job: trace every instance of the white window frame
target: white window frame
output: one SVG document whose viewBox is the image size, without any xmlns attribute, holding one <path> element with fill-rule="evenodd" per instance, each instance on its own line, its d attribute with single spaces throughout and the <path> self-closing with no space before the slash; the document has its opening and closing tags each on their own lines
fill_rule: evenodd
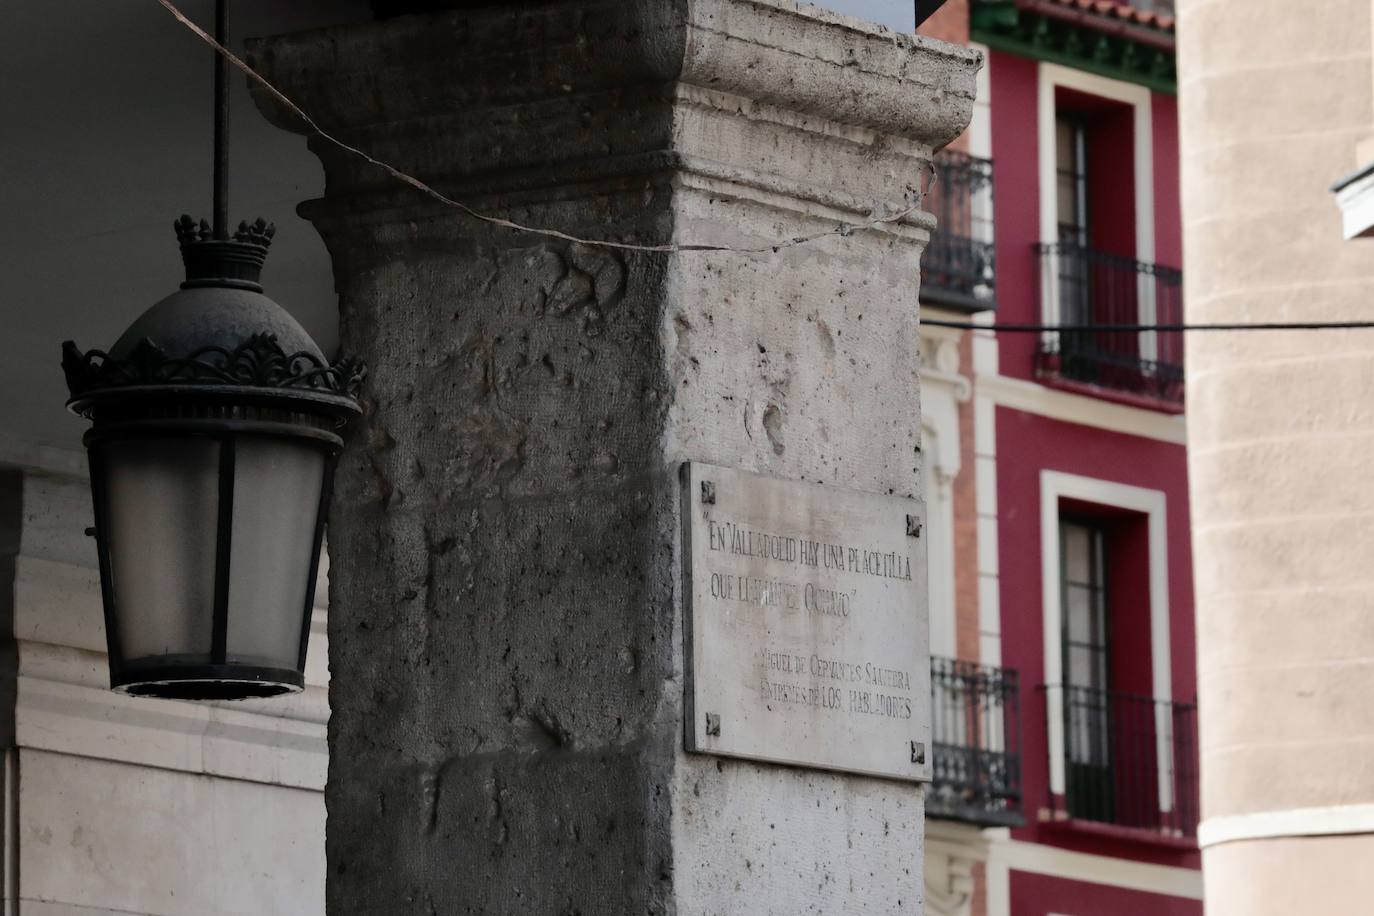
<svg viewBox="0 0 1374 916">
<path fill-rule="evenodd" d="M 951 486 L 947 479 L 948 471 L 931 458 L 937 454 L 950 436 L 949 432 L 929 420 L 923 411 L 922 438 L 923 470 L 927 511 L 928 584 L 929 588 L 928 600 L 930 639 L 929 647 L 932 655 L 953 658 L 957 655 L 957 623 L 955 607 L 955 567 L 953 551 L 954 521 Z"/>
<path fill-rule="evenodd" d="M 1065 498 L 1137 512 L 1147 516 L 1152 683 L 1152 696 L 1159 702 L 1155 705 L 1159 810 L 1164 813 L 1173 809 L 1173 721 L 1166 704 L 1172 700 L 1172 676 L 1166 494 L 1162 491 L 1044 469 L 1040 476 L 1041 506 L 1042 601 L 1044 634 L 1044 683 L 1052 687 L 1064 684 L 1062 634 L 1062 597 L 1060 535 L 1060 504 Z M 1061 796 L 1066 790 L 1066 763 L 1062 689 L 1046 691 L 1047 733 L 1050 756 L 1050 791 Z"/>
<path fill-rule="evenodd" d="M 1057 184 L 1056 89 L 1061 87 L 1127 104 L 1133 107 L 1135 248 L 1136 260 L 1151 263 L 1155 262 L 1154 170 L 1151 91 L 1145 87 L 1046 62 L 1038 63 L 1037 136 L 1040 206 L 1040 239 L 1047 243 L 1057 243 L 1059 218 Z M 1060 300 L 1057 286 L 1058 270 L 1042 270 L 1042 317 L 1045 324 L 1056 325 L 1060 322 Z M 1153 277 L 1142 274 L 1139 278 L 1139 321 L 1145 324 L 1153 323 L 1156 317 Z M 1154 332 L 1141 334 L 1141 357 L 1152 361 L 1158 352 Z M 1044 342 L 1050 350 L 1057 349 L 1058 341 L 1056 332 L 1046 332 Z"/>
<path fill-rule="evenodd" d="M 922 453 L 928 536 L 930 653 L 951 658 L 957 657 L 957 625 L 955 579 L 953 483 L 962 467 L 959 405 L 969 400 L 972 392 L 970 379 L 960 374 L 958 351 L 959 332 L 944 335 L 931 328 L 921 339 L 922 352 L 930 355 L 920 369 L 922 412 Z"/>
</svg>

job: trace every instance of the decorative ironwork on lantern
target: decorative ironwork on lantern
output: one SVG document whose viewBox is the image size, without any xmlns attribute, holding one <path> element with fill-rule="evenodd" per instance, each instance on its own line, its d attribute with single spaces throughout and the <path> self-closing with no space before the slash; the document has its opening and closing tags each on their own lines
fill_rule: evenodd
<svg viewBox="0 0 1374 916">
<path fill-rule="evenodd" d="M 258 279 L 275 229 L 261 220 L 226 232 L 223 151 L 223 66 L 217 66 L 215 228 L 184 215 L 175 225 L 187 276 L 179 291 L 152 306 L 128 328 L 108 353 L 63 344 L 63 365 L 71 395 L 69 410 L 93 422 L 84 439 L 88 452 L 112 689 L 134 695 L 207 700 L 273 696 L 302 689 L 316 577 L 334 469 L 346 423 L 359 412 L 357 395 L 366 371 L 354 360 L 329 363 L 309 335 L 283 308 L 264 295 Z M 223 0 L 216 29 L 223 38 Z"/>
</svg>

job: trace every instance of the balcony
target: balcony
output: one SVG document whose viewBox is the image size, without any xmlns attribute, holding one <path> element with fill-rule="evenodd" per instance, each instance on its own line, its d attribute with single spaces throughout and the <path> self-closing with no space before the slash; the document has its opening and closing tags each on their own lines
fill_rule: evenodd
<svg viewBox="0 0 1374 916">
<path fill-rule="evenodd" d="M 995 308 L 995 279 L 992 225 L 992 161 L 944 149 L 935 156 L 936 177 L 926 197 L 925 208 L 937 217 L 937 225 L 922 256 L 921 302 L 969 313 Z"/>
<path fill-rule="evenodd" d="M 944 658 L 932 657 L 932 705 L 933 783 L 927 793 L 926 808 L 929 817 L 966 822 L 983 826 L 1012 826 L 1022 824 L 1018 678 L 1015 671 Z"/>
<path fill-rule="evenodd" d="M 1050 720 L 1058 714 L 1061 728 L 1049 728 L 1052 782 L 1057 769 L 1062 769 L 1062 792 L 1050 791 L 1049 820 L 1126 838 L 1149 839 L 1189 848 L 1195 843 L 1199 803 L 1196 705 L 1158 700 L 1145 696 L 1073 686 L 1044 687 Z"/>
<path fill-rule="evenodd" d="M 1042 381 L 1172 413 L 1181 411 L 1184 398 L 1184 343 L 1181 331 L 1120 330 L 1121 326 L 1179 324 L 1183 322 L 1182 271 L 1065 243 L 1038 245 L 1043 323 L 1060 328 L 1042 335 L 1035 370 Z"/>
</svg>

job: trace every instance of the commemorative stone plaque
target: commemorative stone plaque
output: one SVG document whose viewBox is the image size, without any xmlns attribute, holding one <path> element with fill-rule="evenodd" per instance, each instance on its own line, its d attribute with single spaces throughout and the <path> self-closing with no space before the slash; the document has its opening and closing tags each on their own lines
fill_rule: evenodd
<svg viewBox="0 0 1374 916">
<path fill-rule="evenodd" d="M 916 781 L 930 780 L 930 699 L 924 506 L 917 501 L 785 480 L 691 462 L 683 466 L 684 586 L 686 633 L 686 739 L 688 750 Z"/>
</svg>

